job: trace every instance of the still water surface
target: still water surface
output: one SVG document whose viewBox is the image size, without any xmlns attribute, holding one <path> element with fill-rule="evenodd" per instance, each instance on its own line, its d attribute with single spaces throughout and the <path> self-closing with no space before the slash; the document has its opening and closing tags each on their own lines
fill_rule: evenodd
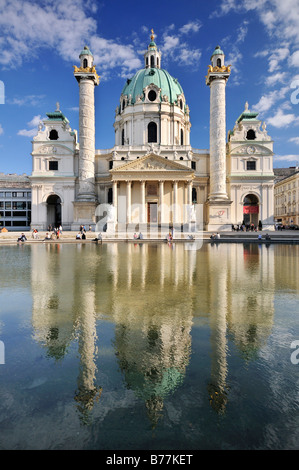
<svg viewBox="0 0 299 470">
<path fill-rule="evenodd" d="M 187 250 L 183 244 L 127 243 L 100 244 L 43 244 L 0 247 L 0 340 L 5 344 L 5 364 L 0 364 L 0 449 L 160 449 L 298 449 L 299 419 L 299 365 L 291 362 L 291 342 L 299 340 L 298 279 L 299 246 L 289 245 L 204 244 L 200 250 Z"/>
</svg>

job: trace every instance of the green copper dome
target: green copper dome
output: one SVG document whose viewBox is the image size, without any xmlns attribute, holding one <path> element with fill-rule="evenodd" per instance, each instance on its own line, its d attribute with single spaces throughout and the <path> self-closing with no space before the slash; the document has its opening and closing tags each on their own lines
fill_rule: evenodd
<svg viewBox="0 0 299 470">
<path fill-rule="evenodd" d="M 213 57 L 215 55 L 224 55 L 224 53 L 221 49 L 220 46 L 216 46 L 216 47 L 211 57 Z"/>
<path fill-rule="evenodd" d="M 81 52 L 79 56 L 80 57 L 82 55 L 92 55 L 91 51 L 89 50 L 88 46 L 84 46 L 84 48 Z"/>
<path fill-rule="evenodd" d="M 137 96 L 141 96 L 144 101 L 144 96 L 143 89 L 148 86 L 152 84 L 156 85 L 160 90 L 161 88 L 160 99 L 166 94 L 168 98 L 168 101 L 172 104 L 177 101 L 177 96 L 183 93 L 182 87 L 180 85 L 177 79 L 173 78 L 167 71 L 163 69 L 153 68 L 140 69 L 135 75 L 134 75 L 132 79 L 128 79 L 122 91 L 122 95 L 127 95 L 127 96 L 131 95 L 131 103 L 135 104 Z"/>
</svg>

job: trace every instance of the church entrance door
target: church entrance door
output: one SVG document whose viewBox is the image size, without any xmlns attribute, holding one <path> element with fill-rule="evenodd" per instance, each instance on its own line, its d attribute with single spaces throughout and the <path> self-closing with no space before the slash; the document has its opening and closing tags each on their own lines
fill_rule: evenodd
<svg viewBox="0 0 299 470">
<path fill-rule="evenodd" d="M 243 210 L 243 217 L 244 223 L 247 227 L 248 226 L 253 224 L 256 228 L 258 226 L 259 218 L 259 202 L 257 196 L 256 196 L 252 194 L 247 194 L 244 199 Z"/>
<path fill-rule="evenodd" d="M 158 219 L 158 215 L 157 204 L 156 202 L 149 202 L 148 205 L 147 218 L 147 222 L 150 223 L 157 223 Z"/>
<path fill-rule="evenodd" d="M 47 200 L 47 226 L 52 225 L 53 229 L 55 227 L 59 227 L 62 221 L 61 220 L 61 200 L 59 196 L 55 195 L 50 195 Z"/>
</svg>

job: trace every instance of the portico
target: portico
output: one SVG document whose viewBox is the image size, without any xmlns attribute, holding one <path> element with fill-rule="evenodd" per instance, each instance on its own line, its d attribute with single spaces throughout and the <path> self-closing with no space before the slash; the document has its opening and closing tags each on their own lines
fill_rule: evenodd
<svg viewBox="0 0 299 470">
<path fill-rule="evenodd" d="M 149 154 L 133 162 L 127 163 L 110 171 L 113 184 L 113 202 L 115 218 L 115 223 L 124 223 L 128 224 L 132 223 L 145 224 L 149 223 L 164 224 L 182 224 L 188 222 L 188 208 L 192 203 L 192 187 L 194 176 L 194 171 L 187 167 L 154 154 Z"/>
</svg>

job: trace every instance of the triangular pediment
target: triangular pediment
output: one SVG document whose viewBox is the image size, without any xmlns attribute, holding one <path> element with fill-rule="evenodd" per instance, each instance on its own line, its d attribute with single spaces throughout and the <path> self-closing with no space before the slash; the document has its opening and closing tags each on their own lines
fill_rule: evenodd
<svg viewBox="0 0 299 470">
<path fill-rule="evenodd" d="M 145 155 L 141 158 L 125 164 L 118 167 L 109 171 L 112 173 L 117 173 L 129 171 L 131 172 L 134 171 L 138 172 L 141 171 L 151 172 L 168 171 L 183 172 L 191 174 L 193 173 L 193 170 L 184 165 L 167 159 L 158 155 L 153 153 Z"/>
</svg>

